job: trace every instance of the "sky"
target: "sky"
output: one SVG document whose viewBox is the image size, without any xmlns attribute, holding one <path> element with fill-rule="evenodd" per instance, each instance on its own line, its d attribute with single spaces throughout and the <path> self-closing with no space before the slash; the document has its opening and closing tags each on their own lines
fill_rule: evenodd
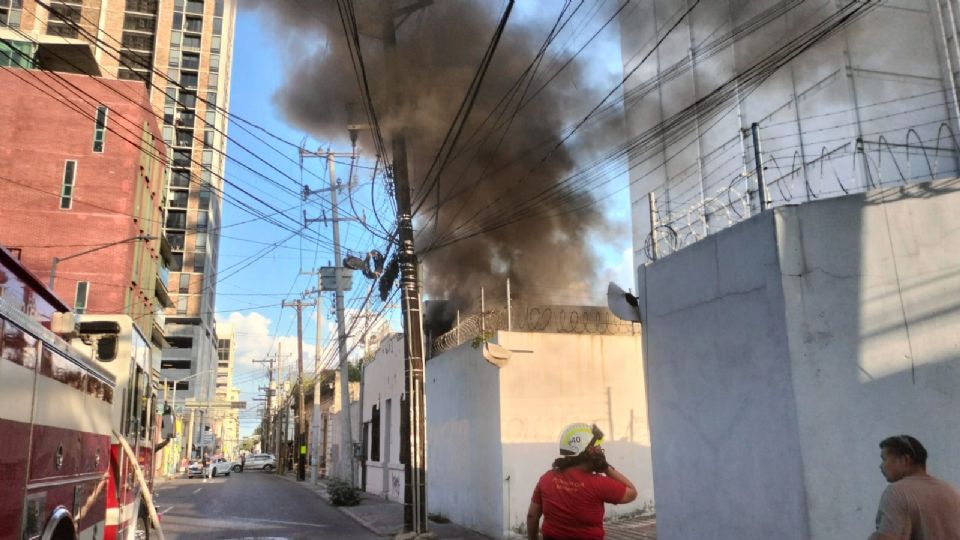
<svg viewBox="0 0 960 540">
<path fill-rule="evenodd" d="M 330 227 L 312 223 L 309 234 L 321 236 L 320 246 L 288 230 L 263 222 L 233 204 L 229 185 L 223 209 L 216 305 L 218 323 L 229 322 L 235 329 L 236 351 L 233 384 L 241 389 L 241 400 L 247 402 L 247 409 L 241 412 L 241 436 L 249 435 L 259 423 L 258 400 L 267 381 L 266 366 L 252 362 L 277 355 L 278 344 L 283 351 L 285 374 L 295 369 L 296 315 L 293 308 L 281 308 L 281 303 L 299 298 L 302 292 L 316 287 L 316 276 L 303 273 L 333 263 Z M 346 137 L 336 141 L 315 141 L 284 118 L 275 97 L 286 76 L 287 38 L 275 35 L 269 16 L 258 10 L 240 10 L 237 16 L 231 82 L 230 112 L 243 121 L 233 120 L 228 132 L 235 142 L 228 143 L 228 160 L 225 176 L 275 209 L 260 208 L 266 212 L 284 211 L 289 217 L 288 224 L 306 217 L 329 217 L 329 204 L 322 202 L 327 195 L 314 195 L 305 202 L 295 195 L 301 181 L 313 189 L 328 186 L 325 159 L 306 159 L 301 170 L 296 145 L 303 141 L 309 150 L 349 151 Z M 616 235 L 598 234 L 592 241 L 602 266 L 598 274 L 629 289 L 633 282 L 629 200 L 625 177 L 612 183 L 618 192 L 602 201 L 607 219 L 618 224 Z M 371 174 L 372 159 L 360 155 L 355 177 L 359 187 L 353 192 L 353 211 L 345 189 L 339 192 L 346 214 L 364 215 L 371 224 L 375 215 L 393 215 L 371 204 L 371 190 L 378 190 L 374 198 L 382 205 L 389 197 Z M 362 256 L 369 247 L 385 244 L 356 222 L 343 222 L 340 229 L 343 249 Z M 332 293 L 324 293 L 320 342 L 324 367 L 337 367 L 329 337 L 335 336 Z M 594 54 L 605 59 L 596 76 L 613 81 L 622 74 L 615 34 L 600 44 Z M 317 312 L 313 307 L 304 309 L 303 323 L 305 368 L 312 372 L 317 332 Z M 400 331 L 398 300 L 373 303 L 394 331 Z M 356 272 L 353 291 L 347 293 L 347 307 L 356 307 L 367 293 L 371 282 Z M 520 1 L 517 18 L 556 17 L 556 13 L 535 7 L 552 4 Z M 340 158 L 335 175 L 347 182 L 348 158 Z M 348 309 L 348 319 L 358 311 Z M 596 305 L 605 300 L 597 296 Z M 349 73 L 330 76 L 353 76 Z"/>
</svg>

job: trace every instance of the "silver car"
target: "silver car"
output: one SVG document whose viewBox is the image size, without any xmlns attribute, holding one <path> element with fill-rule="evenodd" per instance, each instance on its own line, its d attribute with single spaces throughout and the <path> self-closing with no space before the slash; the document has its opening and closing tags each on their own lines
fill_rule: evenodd
<svg viewBox="0 0 960 540">
<path fill-rule="evenodd" d="M 271 471 L 276 468 L 276 459 L 274 455 L 270 454 L 250 454 L 246 456 L 244 463 L 244 469 Z M 235 463 L 233 467 L 234 471 L 240 471 L 239 463 Z"/>
</svg>

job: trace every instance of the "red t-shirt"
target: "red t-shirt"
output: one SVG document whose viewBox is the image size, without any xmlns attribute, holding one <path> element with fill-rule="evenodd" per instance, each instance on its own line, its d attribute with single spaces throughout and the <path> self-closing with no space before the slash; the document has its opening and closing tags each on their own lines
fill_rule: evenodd
<svg viewBox="0 0 960 540">
<path fill-rule="evenodd" d="M 604 503 L 620 503 L 627 489 L 624 484 L 605 475 L 586 472 L 576 468 L 570 468 L 562 471 L 551 470 L 542 475 L 533 493 L 532 502 L 540 505 L 544 516 L 542 530 L 542 536 L 560 539 L 603 540 L 604 536 L 603 520 L 604 514 Z"/>
</svg>

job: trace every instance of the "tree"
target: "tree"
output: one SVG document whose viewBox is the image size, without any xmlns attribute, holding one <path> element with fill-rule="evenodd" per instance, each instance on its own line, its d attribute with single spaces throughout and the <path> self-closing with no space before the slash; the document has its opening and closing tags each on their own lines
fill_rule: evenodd
<svg viewBox="0 0 960 540">
<path fill-rule="evenodd" d="M 358 362 L 348 362 L 348 382 L 361 382 L 361 369 Z"/>
</svg>

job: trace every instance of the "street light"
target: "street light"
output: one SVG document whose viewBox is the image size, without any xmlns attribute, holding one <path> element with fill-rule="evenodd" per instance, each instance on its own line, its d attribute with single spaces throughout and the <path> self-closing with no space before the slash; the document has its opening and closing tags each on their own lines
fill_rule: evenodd
<svg viewBox="0 0 960 540">
<path fill-rule="evenodd" d="M 52 290 L 54 286 L 56 271 L 58 263 L 107 248 L 116 245 L 133 241 L 148 241 L 157 239 L 157 237 L 150 235 L 139 235 L 133 237 L 105 244 L 99 246 L 91 249 L 62 258 L 56 257 L 52 257 L 50 273 L 48 281 L 48 287 Z"/>
</svg>

